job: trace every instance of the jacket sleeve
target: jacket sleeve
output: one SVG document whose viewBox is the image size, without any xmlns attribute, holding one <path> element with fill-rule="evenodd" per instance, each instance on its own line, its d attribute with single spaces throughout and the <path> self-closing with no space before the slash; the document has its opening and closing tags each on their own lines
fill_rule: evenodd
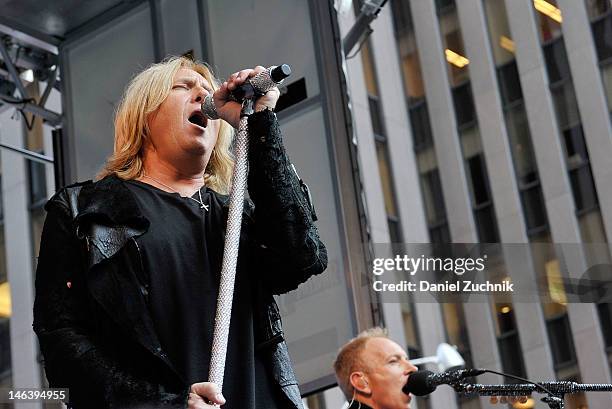
<svg viewBox="0 0 612 409">
<path fill-rule="evenodd" d="M 249 122 L 250 139 L 249 144 L 249 170 L 248 183 L 250 196 L 255 204 L 254 219 L 256 243 L 255 243 L 258 262 L 263 264 L 264 280 L 273 293 L 278 294 L 290 291 L 313 275 L 322 273 L 327 266 L 327 251 L 320 239 L 314 221 L 316 217 L 307 186 L 298 176 L 289 159 L 283 146 L 281 133 L 275 114 L 269 109 L 250 115 Z"/>
<path fill-rule="evenodd" d="M 87 312 L 87 298 L 84 269 L 84 249 L 72 229 L 70 213 L 66 205 L 54 199 L 46 207 L 48 211 L 43 230 L 35 284 L 34 322 L 33 327 L 38 337 L 50 386 L 69 388 L 70 403 L 77 408 L 86 407 L 95 402 L 95 407 L 118 407 L 125 408 L 151 403 L 148 407 L 185 407 L 189 389 L 177 394 L 165 392 L 161 385 L 147 380 L 147 374 L 138 374 L 118 364 L 97 344 L 91 328 L 91 317 Z"/>
</svg>

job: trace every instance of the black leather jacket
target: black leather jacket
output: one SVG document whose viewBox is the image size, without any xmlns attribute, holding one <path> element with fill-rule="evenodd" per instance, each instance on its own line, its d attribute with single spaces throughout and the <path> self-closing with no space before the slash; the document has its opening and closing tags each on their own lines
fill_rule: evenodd
<svg viewBox="0 0 612 409">
<path fill-rule="evenodd" d="M 189 386 L 176 371 L 161 347 L 148 310 L 148 273 L 144 270 L 136 237 L 147 233 L 149 221 L 142 216 L 133 195 L 115 175 L 93 183 L 87 182 L 64 187 L 45 206 L 48 213 L 43 232 L 36 279 L 36 298 L 34 308 L 34 330 L 38 335 L 50 386 L 70 388 L 70 404 L 75 408 L 133 408 L 186 407 Z M 279 311 L 272 295 L 290 291 L 313 275 L 321 273 L 327 266 L 327 254 L 313 223 L 314 214 L 307 188 L 294 171 L 285 153 L 275 116 L 267 110 L 251 116 L 249 193 L 257 208 L 246 200 L 240 253 L 257 259 L 257 264 L 250 263 L 249 272 L 260 279 L 254 293 L 255 347 L 265 358 L 271 374 L 286 398 L 286 408 L 301 408 L 301 399 L 283 336 Z M 215 195 L 224 205 L 226 220 L 228 196 Z"/>
</svg>

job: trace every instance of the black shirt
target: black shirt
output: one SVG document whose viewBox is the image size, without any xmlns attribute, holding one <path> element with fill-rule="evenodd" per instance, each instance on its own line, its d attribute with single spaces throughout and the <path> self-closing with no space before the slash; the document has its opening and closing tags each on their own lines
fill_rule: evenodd
<svg viewBox="0 0 612 409">
<path fill-rule="evenodd" d="M 208 375 L 224 239 L 223 235 L 225 220 L 219 215 L 223 210 L 215 192 L 203 187 L 201 191 L 203 203 L 208 206 L 208 210 L 202 209 L 198 202 L 175 193 L 169 193 L 142 182 L 131 180 L 126 185 L 134 193 L 143 215 L 150 221 L 149 231 L 137 239 L 143 257 L 144 269 L 150 274 L 149 306 L 157 334 L 162 347 L 178 371 L 189 384 L 207 381 Z M 246 274 L 238 274 L 236 278 L 224 379 L 223 394 L 227 402 L 222 408 L 261 409 L 273 409 L 279 407 L 277 395 L 281 392 L 275 390 L 271 376 L 266 370 L 264 364 L 254 351 L 253 308 L 250 280 L 257 279 Z M 197 191 L 192 198 L 200 199 Z M 239 258 L 238 263 L 247 262 Z M 238 272 L 246 270 L 238 268 Z"/>
</svg>

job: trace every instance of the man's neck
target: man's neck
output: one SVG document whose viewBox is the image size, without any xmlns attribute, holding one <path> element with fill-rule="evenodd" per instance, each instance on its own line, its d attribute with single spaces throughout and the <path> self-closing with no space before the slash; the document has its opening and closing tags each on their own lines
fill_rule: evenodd
<svg viewBox="0 0 612 409">
<path fill-rule="evenodd" d="M 176 164 L 159 157 L 154 150 L 146 151 L 143 159 L 144 165 L 144 174 L 138 179 L 145 183 L 152 184 L 163 190 L 173 190 L 183 195 L 190 196 L 204 185 L 204 175 L 206 163 L 190 160 L 186 160 L 181 163 Z"/>
</svg>

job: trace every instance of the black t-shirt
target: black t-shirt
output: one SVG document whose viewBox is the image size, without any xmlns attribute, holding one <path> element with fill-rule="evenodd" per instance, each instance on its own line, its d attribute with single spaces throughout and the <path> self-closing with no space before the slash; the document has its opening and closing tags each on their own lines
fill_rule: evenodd
<svg viewBox="0 0 612 409">
<path fill-rule="evenodd" d="M 143 215 L 150 221 L 149 231 L 136 239 L 143 257 L 144 269 L 150 274 L 149 308 L 162 347 L 178 371 L 189 384 L 207 381 L 208 375 L 224 239 L 222 232 L 226 222 L 220 215 L 223 210 L 216 194 L 205 187 L 201 189 L 202 200 L 208 206 L 208 210 L 202 209 L 198 202 L 175 193 L 169 193 L 142 182 L 132 180 L 126 184 L 135 196 Z M 250 280 L 257 278 L 246 274 L 240 274 L 244 269 L 238 269 L 235 286 L 224 379 L 223 394 L 227 401 L 223 409 L 273 409 L 281 406 L 278 398 L 280 391 L 276 390 L 271 376 L 254 350 L 253 306 Z M 192 197 L 199 199 L 198 191 Z M 238 259 L 239 265 L 246 261 Z"/>
</svg>

